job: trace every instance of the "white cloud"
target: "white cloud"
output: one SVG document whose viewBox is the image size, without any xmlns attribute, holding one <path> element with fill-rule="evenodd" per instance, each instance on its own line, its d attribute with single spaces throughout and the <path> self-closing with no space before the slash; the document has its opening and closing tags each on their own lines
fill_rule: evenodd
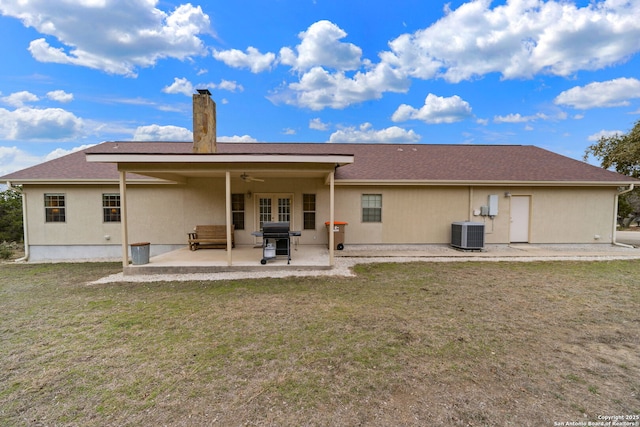
<svg viewBox="0 0 640 427">
<path fill-rule="evenodd" d="M 248 135 L 238 136 L 239 135 L 235 135 L 231 136 L 222 136 L 217 138 L 217 142 L 223 142 L 244 143 L 251 143 L 258 142 L 256 139 Z"/>
<path fill-rule="evenodd" d="M 499 73 L 506 79 L 529 78 L 539 73 L 568 76 L 580 70 L 597 70 L 626 60 L 639 50 L 640 28 L 640 2 L 634 1 L 608 0 L 593 2 L 581 8 L 569 2 L 554 0 L 512 0 L 491 9 L 491 0 L 478 0 L 465 3 L 455 10 L 447 10 L 447 15 L 429 27 L 410 34 L 404 34 L 389 42 L 390 51 L 380 54 L 383 61 L 406 72 L 410 76 L 423 79 L 441 77 L 450 82 L 457 82 L 494 72 Z"/>
<path fill-rule="evenodd" d="M 587 137 L 588 141 L 595 142 L 599 141 L 602 138 L 612 137 L 616 135 L 623 135 L 626 133 L 625 132 L 618 130 L 602 130 L 598 132 Z"/>
<path fill-rule="evenodd" d="M 223 51 L 214 50 L 213 53 L 214 58 L 225 63 L 225 64 L 234 68 L 249 68 L 253 73 L 257 73 L 271 69 L 275 62 L 276 57 L 274 53 L 269 52 L 265 54 L 261 54 L 258 49 L 251 46 L 247 48 L 246 53 L 236 49 L 234 49 Z"/>
<path fill-rule="evenodd" d="M 46 155 L 43 161 L 47 161 L 62 157 L 72 153 L 86 149 L 95 145 L 96 144 L 87 144 L 79 146 L 68 149 L 58 148 Z"/>
<path fill-rule="evenodd" d="M 244 90 L 243 86 L 239 84 L 235 81 L 231 81 L 222 79 L 221 81 L 216 87 L 221 90 L 225 90 L 233 92 L 241 92 Z"/>
<path fill-rule="evenodd" d="M 162 92 L 170 94 L 182 94 L 191 97 L 195 92 L 197 88 L 204 88 L 225 90 L 233 92 L 240 92 L 244 90 L 243 86 L 234 81 L 224 80 L 224 79 L 218 84 L 211 83 L 194 85 L 186 78 L 174 78 L 174 83 L 163 88 Z"/>
<path fill-rule="evenodd" d="M 282 133 L 286 135 L 295 135 L 296 133 L 296 131 L 294 129 L 290 128 L 285 128 Z"/>
<path fill-rule="evenodd" d="M 537 113 L 533 115 L 524 116 L 518 113 L 512 113 L 505 116 L 495 116 L 493 120 L 495 124 L 496 123 L 528 123 L 533 122 L 538 120 L 547 121 L 555 120 L 558 121 L 562 120 L 566 120 L 568 117 L 567 113 L 563 111 L 557 111 L 554 115 L 550 115 L 543 113 Z"/>
<path fill-rule="evenodd" d="M 68 140 L 81 137 L 84 129 L 83 121 L 72 113 L 58 108 L 39 109 L 23 107 L 12 111 L 0 108 L 0 139 L 11 140 L 34 141 L 47 141 Z"/>
<path fill-rule="evenodd" d="M 495 116 L 493 120 L 496 123 L 524 123 L 530 121 L 535 116 L 523 116 L 518 113 L 514 114 L 512 113 L 505 116 Z"/>
<path fill-rule="evenodd" d="M 27 91 L 19 91 L 21 92 L 16 92 L 4 97 L 0 98 L 3 103 L 15 107 L 22 107 L 25 103 L 36 102 L 40 99 L 34 94 Z"/>
<path fill-rule="evenodd" d="M 161 111 L 174 112 L 184 112 L 184 106 L 173 104 L 160 104 L 154 101 L 147 99 L 139 97 L 131 98 L 110 98 L 106 97 L 103 101 L 110 104 L 115 103 L 129 105 L 141 106 L 153 108 L 157 109 Z"/>
<path fill-rule="evenodd" d="M 41 157 L 35 156 L 24 151 L 15 146 L 11 147 L 0 146 L 0 175 L 5 175 L 34 165 L 42 162 L 43 160 Z"/>
<path fill-rule="evenodd" d="M 163 88 L 162 92 L 170 94 L 182 94 L 187 96 L 191 96 L 195 93 L 195 89 L 192 83 L 185 78 L 174 78 L 174 82 L 170 85 Z"/>
<path fill-rule="evenodd" d="M 343 72 L 330 73 L 321 67 L 316 67 L 303 74 L 299 82 L 289 84 L 287 88 L 282 92 L 269 97 L 274 103 L 282 101 L 288 104 L 312 109 L 317 111 L 326 108 L 342 109 L 352 104 L 374 99 L 379 99 L 384 92 L 407 92 L 410 82 L 400 73 L 384 64 L 380 64 L 365 72 L 357 72 L 353 77 L 349 77 Z"/>
<path fill-rule="evenodd" d="M 314 118 L 309 121 L 309 128 L 315 130 L 324 131 L 328 130 L 329 126 L 328 124 L 321 122 L 323 121 L 319 118 Z"/>
<path fill-rule="evenodd" d="M 605 107 L 628 106 L 630 99 L 640 98 L 640 80 L 633 78 L 620 78 L 603 82 L 594 82 L 582 87 L 577 86 L 561 93 L 555 98 L 554 103 L 560 105 L 568 105 L 574 108 L 581 109 L 587 109 L 601 107 Z"/>
<path fill-rule="evenodd" d="M 468 103 L 456 95 L 447 98 L 437 96 L 432 94 L 428 94 L 422 107 L 418 109 L 406 104 L 401 104 L 393 114 L 391 119 L 395 122 L 400 122 L 410 120 L 420 120 L 426 123 L 431 124 L 452 123 L 464 120 L 472 116 L 471 109 Z"/>
<path fill-rule="evenodd" d="M 362 50 L 353 44 L 339 41 L 346 37 L 347 33 L 332 22 L 326 20 L 322 20 L 312 24 L 307 30 L 300 33 L 299 38 L 303 41 L 295 48 L 297 55 L 292 48 L 285 47 L 280 50 L 280 63 L 291 66 L 296 70 L 307 70 L 319 66 L 331 68 L 338 70 L 355 70 L 360 67 Z"/>
<path fill-rule="evenodd" d="M 399 127 L 394 126 L 380 130 L 375 130 L 370 123 L 365 123 L 357 127 L 350 127 L 336 131 L 330 137 L 329 143 L 416 143 L 422 138 L 412 130 L 408 131 Z"/>
<path fill-rule="evenodd" d="M 133 136 L 133 141 L 189 141 L 193 140 L 193 135 L 191 131 L 185 128 L 170 125 L 166 126 L 162 126 L 155 124 L 151 125 L 141 126 L 136 129 Z"/>
<path fill-rule="evenodd" d="M 109 73 L 136 76 L 136 68 L 152 66 L 161 58 L 175 58 L 181 60 L 206 53 L 206 49 L 199 35 L 211 33 L 209 16 L 204 14 L 200 6 L 195 7 L 188 3 L 177 7 L 170 13 L 156 8 L 157 0 L 134 0 L 130 1 L 104 0 L 100 2 L 82 2 L 39 0 L 0 3 L 0 12 L 4 15 L 20 19 L 25 26 L 33 28 L 41 34 L 54 37 L 57 46 L 53 46 L 43 37 L 32 41 L 28 47 L 32 55 L 38 61 L 77 65 L 101 70 Z"/>
<path fill-rule="evenodd" d="M 540 119 L 544 120 L 548 118 L 547 116 L 541 113 L 535 114 L 537 115 L 523 116 L 518 113 L 512 113 L 505 116 L 495 116 L 493 120 L 496 123 L 526 123 Z"/>
<path fill-rule="evenodd" d="M 51 91 L 47 93 L 47 97 L 52 100 L 62 103 L 66 103 L 71 102 L 74 98 L 73 94 L 67 93 L 65 91 L 61 90 L 54 90 L 56 91 Z"/>
<path fill-rule="evenodd" d="M 12 147 L 0 146 L 0 176 L 5 175 L 20 170 L 75 152 L 91 147 L 94 144 L 88 144 L 68 149 L 58 148 L 43 156 L 36 156 L 14 146 Z"/>
<path fill-rule="evenodd" d="M 291 83 L 273 93 L 269 98 L 273 103 L 284 103 L 314 110 L 321 110 L 325 108 L 341 109 L 353 104 L 373 99 L 378 99 L 386 92 L 407 92 L 410 82 L 404 73 L 384 63 L 373 65 L 370 60 L 361 60 L 362 50 L 353 44 L 340 41 L 347 36 L 346 32 L 331 22 L 324 20 L 313 24 L 305 31 L 299 34 L 302 42 L 293 49 L 286 47 L 280 50 L 279 63 L 292 66 L 293 70 L 302 72 L 298 82 Z"/>
</svg>

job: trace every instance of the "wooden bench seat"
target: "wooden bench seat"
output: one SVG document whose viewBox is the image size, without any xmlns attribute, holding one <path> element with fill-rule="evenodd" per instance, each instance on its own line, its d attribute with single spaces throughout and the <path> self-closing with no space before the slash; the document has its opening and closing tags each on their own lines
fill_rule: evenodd
<svg viewBox="0 0 640 427">
<path fill-rule="evenodd" d="M 203 247 L 203 246 L 213 248 L 227 248 L 227 236 L 226 225 L 196 225 L 194 232 L 188 233 L 188 241 L 190 250 L 194 251 Z M 234 225 L 231 225 L 231 239 L 232 247 L 235 247 L 234 232 Z"/>
</svg>

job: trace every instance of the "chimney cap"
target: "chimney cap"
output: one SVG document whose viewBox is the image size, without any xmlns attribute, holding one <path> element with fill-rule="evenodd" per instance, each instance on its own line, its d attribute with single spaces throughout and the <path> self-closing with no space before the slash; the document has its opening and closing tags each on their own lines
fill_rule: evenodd
<svg viewBox="0 0 640 427">
<path fill-rule="evenodd" d="M 197 92 L 202 95 L 207 95 L 211 96 L 211 94 L 209 90 L 207 89 L 197 89 Z"/>
</svg>

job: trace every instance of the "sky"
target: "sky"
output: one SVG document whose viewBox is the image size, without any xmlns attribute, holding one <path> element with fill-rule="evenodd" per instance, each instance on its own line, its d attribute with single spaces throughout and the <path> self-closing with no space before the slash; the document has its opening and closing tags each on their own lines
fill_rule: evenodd
<svg viewBox="0 0 640 427">
<path fill-rule="evenodd" d="M 217 105 L 217 141 L 265 142 L 473 144 L 511 144 L 534 145 L 580 160 L 588 146 L 604 136 L 629 132 L 640 118 L 640 0 L 514 0 L 510 1 L 368 0 L 239 0 L 235 1 L 109 0 L 0 0 L 0 176 L 106 141 L 189 141 L 192 137 L 192 94 L 199 88 L 209 88 Z"/>
</svg>

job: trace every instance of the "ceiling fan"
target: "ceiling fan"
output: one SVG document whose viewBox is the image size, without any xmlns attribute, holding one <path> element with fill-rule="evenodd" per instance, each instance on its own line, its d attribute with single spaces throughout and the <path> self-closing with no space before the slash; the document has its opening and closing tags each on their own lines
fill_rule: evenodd
<svg viewBox="0 0 640 427">
<path fill-rule="evenodd" d="M 240 175 L 240 178 L 245 182 L 250 182 L 254 181 L 259 182 L 264 182 L 264 179 L 261 179 L 253 177 L 245 173 L 244 173 Z"/>
</svg>

